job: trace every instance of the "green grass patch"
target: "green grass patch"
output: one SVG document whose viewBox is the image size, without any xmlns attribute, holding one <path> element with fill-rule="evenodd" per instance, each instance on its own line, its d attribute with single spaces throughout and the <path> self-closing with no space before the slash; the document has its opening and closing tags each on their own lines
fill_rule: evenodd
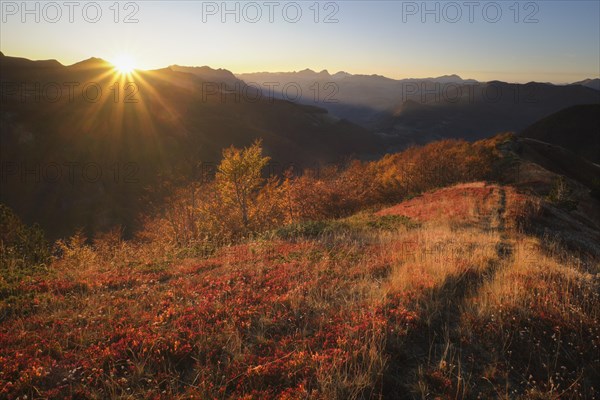
<svg viewBox="0 0 600 400">
<path fill-rule="evenodd" d="M 303 222 L 287 225 L 274 231 L 273 236 L 279 238 L 288 240 L 298 238 L 315 238 L 332 235 L 356 234 L 365 233 L 372 231 L 393 231 L 401 229 L 412 229 L 418 227 L 419 225 L 406 216 L 392 215 L 382 216 L 378 216 L 372 213 L 360 213 L 347 218 L 336 220 L 310 221 Z"/>
</svg>

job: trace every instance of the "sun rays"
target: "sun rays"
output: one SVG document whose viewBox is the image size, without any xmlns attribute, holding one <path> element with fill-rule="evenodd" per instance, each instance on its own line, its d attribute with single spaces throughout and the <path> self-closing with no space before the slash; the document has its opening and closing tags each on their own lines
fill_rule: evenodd
<svg viewBox="0 0 600 400">
<path fill-rule="evenodd" d="M 105 156 L 109 159 L 126 157 L 126 162 L 134 162 L 145 154 L 155 154 L 157 165 L 168 158 L 164 148 L 165 133 L 180 135 L 187 132 L 182 114 L 187 108 L 173 99 L 172 92 L 177 93 L 186 85 L 167 71 L 149 71 L 137 69 L 133 57 L 113 57 L 103 68 L 83 70 L 78 87 L 85 88 L 86 99 L 76 106 L 75 111 L 64 115 L 75 132 L 85 135 L 94 132 L 94 136 L 110 138 Z"/>
</svg>

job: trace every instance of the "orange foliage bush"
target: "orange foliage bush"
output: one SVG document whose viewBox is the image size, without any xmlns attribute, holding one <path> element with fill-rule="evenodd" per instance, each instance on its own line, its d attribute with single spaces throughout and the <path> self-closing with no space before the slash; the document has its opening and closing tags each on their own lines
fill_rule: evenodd
<svg viewBox="0 0 600 400">
<path fill-rule="evenodd" d="M 243 150 L 231 148 L 224 151 L 220 170 L 229 170 L 228 174 L 217 174 L 216 180 L 197 187 L 193 185 L 176 192 L 168 202 L 169 206 L 158 219 L 148 221 L 146 232 L 154 239 L 167 240 L 177 246 L 188 246 L 209 240 L 229 243 L 243 237 L 291 223 L 344 217 L 365 209 L 372 209 L 385 204 L 395 203 L 405 198 L 436 188 L 462 182 L 478 181 L 490 177 L 495 156 L 495 145 L 481 142 L 472 144 L 464 141 L 444 140 L 421 147 L 412 147 L 403 152 L 384 156 L 381 160 L 370 162 L 352 161 L 344 165 L 308 170 L 296 177 L 289 170 L 282 179 L 272 176 L 267 180 L 259 176 L 259 172 L 265 165 L 268 158 L 263 157 L 260 141 Z M 239 180 L 241 173 L 247 173 L 245 180 Z"/>
<path fill-rule="evenodd" d="M 383 200 L 392 201 L 397 201 L 406 196 L 416 195 L 425 191 L 458 183 L 475 181 L 488 178 L 492 170 L 492 164 L 495 157 L 493 149 L 478 143 L 473 144 L 460 140 L 445 140 L 431 143 L 423 147 L 412 147 L 401 153 L 387 155 L 380 160 L 374 163 L 377 186 Z"/>
</svg>

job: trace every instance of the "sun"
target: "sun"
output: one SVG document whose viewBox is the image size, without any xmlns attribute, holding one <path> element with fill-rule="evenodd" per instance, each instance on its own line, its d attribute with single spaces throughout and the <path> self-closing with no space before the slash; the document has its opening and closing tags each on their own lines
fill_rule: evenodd
<svg viewBox="0 0 600 400">
<path fill-rule="evenodd" d="M 133 58 L 129 55 L 120 55 L 113 60 L 112 63 L 114 66 L 116 71 L 120 74 L 125 75 L 129 74 L 133 72 L 135 68 L 135 62 Z"/>
</svg>

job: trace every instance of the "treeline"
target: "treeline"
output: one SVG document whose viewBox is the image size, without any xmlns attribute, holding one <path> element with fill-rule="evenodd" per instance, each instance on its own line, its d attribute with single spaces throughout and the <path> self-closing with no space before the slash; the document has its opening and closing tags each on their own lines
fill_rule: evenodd
<svg viewBox="0 0 600 400">
<path fill-rule="evenodd" d="M 167 200 L 158 215 L 146 218 L 143 229 L 138 236 L 148 241 L 161 242 L 170 246 L 190 248 L 209 242 L 228 243 L 286 225 L 342 217 L 367 209 L 375 209 L 384 205 L 396 203 L 429 190 L 458 183 L 494 178 L 494 164 L 499 159 L 496 145 L 506 137 L 498 137 L 494 139 L 472 143 L 459 140 L 443 140 L 420 147 L 412 147 L 402 152 L 388 155 L 377 161 L 363 162 L 355 160 L 343 165 L 300 171 L 289 170 L 282 176 L 263 177 L 262 173 L 270 158 L 263 155 L 260 140 L 245 149 L 229 148 L 223 151 L 223 157 L 213 180 L 196 182 L 176 190 Z"/>
<path fill-rule="evenodd" d="M 420 147 L 412 147 L 402 152 L 387 155 L 380 160 L 368 162 L 355 160 L 342 165 L 299 171 L 289 170 L 282 176 L 263 176 L 270 157 L 264 156 L 260 140 L 243 150 L 231 147 L 223 151 L 223 157 L 212 180 L 201 179 L 174 190 L 153 213 L 142 217 L 142 228 L 137 232 L 133 241 L 140 250 L 149 254 L 175 255 L 182 251 L 196 254 L 289 225 L 344 217 L 363 210 L 375 210 L 386 205 L 394 204 L 429 190 L 462 182 L 493 179 L 499 157 L 496 147 L 506 136 L 499 136 L 493 139 L 471 143 L 458 140 L 443 140 Z M 103 243 L 122 243 L 122 230 L 118 228 L 89 240 L 79 233 L 69 240 L 61 241 L 52 249 L 37 226 L 28 229 L 7 207 L 2 206 L 2 234 L 0 238 L 1 261 L 4 272 L 21 270 L 48 263 L 52 255 L 63 256 L 70 243 L 76 248 L 85 247 L 91 242 L 94 248 L 106 248 Z"/>
</svg>

